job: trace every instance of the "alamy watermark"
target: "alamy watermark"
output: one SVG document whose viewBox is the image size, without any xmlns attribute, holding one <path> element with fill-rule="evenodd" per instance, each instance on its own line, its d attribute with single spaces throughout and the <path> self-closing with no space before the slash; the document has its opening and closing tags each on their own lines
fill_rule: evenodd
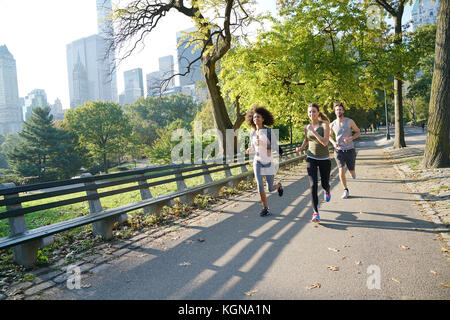
<svg viewBox="0 0 450 320">
<path fill-rule="evenodd" d="M 366 284 L 369 290 L 376 289 L 381 289 L 381 270 L 379 266 L 375 265 L 369 265 L 367 269 L 367 273 L 371 275 L 367 278 Z"/>
<path fill-rule="evenodd" d="M 81 271 L 80 267 L 73 265 L 69 265 L 67 268 L 66 273 L 68 277 L 66 283 L 66 285 L 69 290 L 77 289 L 81 289 Z"/>
<path fill-rule="evenodd" d="M 171 149 L 171 161 L 175 164 L 194 164 L 211 163 L 220 164 L 225 163 L 229 164 L 234 163 L 241 164 L 245 164 L 245 154 L 248 153 L 250 162 L 256 158 L 266 162 L 271 162 L 270 166 L 264 168 L 262 174 L 267 175 L 273 175 L 277 173 L 280 160 L 278 151 L 279 139 L 279 129 L 270 129 L 270 134 L 268 129 L 262 129 L 259 136 L 253 131 L 238 129 L 226 129 L 225 140 L 221 131 L 214 129 L 209 129 L 203 132 L 201 121 L 194 121 L 193 135 L 186 129 L 176 129 L 171 134 L 171 142 L 179 142 Z M 210 143 L 203 149 L 203 141 Z M 250 141 L 249 146 L 246 148 L 246 141 Z M 193 149 L 191 139 L 193 139 Z"/>
<path fill-rule="evenodd" d="M 382 9 L 377 5 L 372 5 L 368 7 L 367 26 L 370 29 L 375 29 L 380 28 L 381 24 L 383 20 Z"/>
</svg>

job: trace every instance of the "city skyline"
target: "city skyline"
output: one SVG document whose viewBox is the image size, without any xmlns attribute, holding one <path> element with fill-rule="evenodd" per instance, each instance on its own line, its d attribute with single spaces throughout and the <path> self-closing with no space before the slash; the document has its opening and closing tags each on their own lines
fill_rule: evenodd
<svg viewBox="0 0 450 320">
<path fill-rule="evenodd" d="M 70 102 L 66 52 L 66 46 L 74 41 L 98 33 L 96 0 L 68 0 L 64 1 L 50 0 L 35 1 L 25 0 L 19 2 L 11 0 L 0 0 L 0 30 L 14 30 L 0 36 L 0 45 L 6 45 L 16 60 L 19 97 L 24 97 L 34 89 L 41 88 L 45 90 L 49 101 L 61 100 L 64 109 L 70 108 Z M 140 46 L 133 55 L 120 63 L 117 67 L 117 95 L 124 91 L 122 72 L 140 67 L 145 75 L 159 69 L 159 57 L 173 55 L 175 62 L 177 55 L 176 32 L 193 27 L 192 21 L 180 13 L 170 12 L 162 21 L 156 30 L 146 38 L 145 46 Z M 268 11 L 275 12 L 276 1 L 264 0 L 258 0 L 261 5 L 260 11 Z M 22 18 L 18 19 L 13 12 L 20 12 Z M 27 6 L 27 10 L 21 10 L 23 6 Z M 118 1 L 112 1 L 114 5 Z"/>
</svg>

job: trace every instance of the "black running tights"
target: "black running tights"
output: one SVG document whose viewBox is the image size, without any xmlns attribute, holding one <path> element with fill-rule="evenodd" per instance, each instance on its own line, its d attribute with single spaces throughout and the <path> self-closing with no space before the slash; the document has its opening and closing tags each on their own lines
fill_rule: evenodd
<svg viewBox="0 0 450 320">
<path fill-rule="evenodd" d="M 320 171 L 321 181 L 322 188 L 329 193 L 330 187 L 329 181 L 330 177 L 331 165 L 331 160 L 327 159 L 328 160 L 318 160 L 307 157 L 307 171 L 309 179 L 312 199 L 312 203 L 314 211 L 318 213 L 318 170 Z"/>
</svg>

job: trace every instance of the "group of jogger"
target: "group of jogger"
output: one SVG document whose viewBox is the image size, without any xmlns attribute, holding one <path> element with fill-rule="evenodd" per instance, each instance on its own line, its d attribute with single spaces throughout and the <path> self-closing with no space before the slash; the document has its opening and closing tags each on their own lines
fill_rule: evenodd
<svg viewBox="0 0 450 320">
<path fill-rule="evenodd" d="M 304 140 L 301 146 L 295 149 L 300 153 L 307 147 L 306 156 L 307 172 L 309 180 L 313 212 L 312 217 L 312 222 L 320 222 L 320 217 L 318 206 L 319 202 L 318 191 L 318 173 L 320 172 L 321 185 L 324 190 L 324 199 L 327 203 L 331 200 L 330 181 L 331 163 L 328 146 L 330 141 L 334 147 L 334 154 L 339 170 L 340 181 L 344 191 L 341 198 L 345 199 L 350 196 L 345 174 L 347 168 L 354 179 L 356 178 L 355 165 L 356 153 L 353 140 L 360 136 L 360 130 L 352 119 L 344 117 L 344 105 L 340 101 L 333 104 L 336 119 L 331 123 L 327 116 L 321 112 L 318 103 L 313 103 L 308 106 L 308 116 L 311 122 L 304 127 Z M 274 163 L 272 154 L 271 131 L 267 126 L 273 125 L 274 121 L 273 115 L 265 107 L 255 106 L 246 113 L 246 121 L 253 129 L 250 135 L 250 144 L 247 152 L 254 155 L 253 163 L 254 173 L 263 208 L 259 215 L 265 216 L 270 214 L 263 183 L 263 176 L 265 176 L 269 192 L 277 190 L 280 197 L 284 194 L 283 187 L 280 180 L 274 185 L 274 171 L 270 170 Z"/>
</svg>

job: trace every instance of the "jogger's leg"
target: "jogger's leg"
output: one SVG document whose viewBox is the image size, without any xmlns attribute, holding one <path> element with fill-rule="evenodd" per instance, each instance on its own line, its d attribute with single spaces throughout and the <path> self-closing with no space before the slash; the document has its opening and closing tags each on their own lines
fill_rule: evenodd
<svg viewBox="0 0 450 320">
<path fill-rule="evenodd" d="M 347 190 L 347 186 L 345 174 L 345 166 L 341 166 L 343 167 L 339 167 L 339 175 L 341 184 L 345 190 L 346 188 Z"/>
<path fill-rule="evenodd" d="M 323 189 L 327 192 L 331 191 L 330 190 L 330 184 L 329 184 L 331 168 L 331 161 L 329 160 L 323 160 L 319 161 L 319 167 L 321 178 L 321 184 Z"/>
<path fill-rule="evenodd" d="M 311 196 L 313 208 L 314 212 L 318 213 L 318 197 L 317 193 L 318 189 L 318 177 L 316 160 L 308 158 L 307 159 L 307 168 L 308 176 L 310 184 Z"/>
<path fill-rule="evenodd" d="M 263 205 L 265 208 L 268 208 L 268 202 L 267 204 L 266 194 L 264 193 L 260 193 L 260 197 Z"/>
</svg>

